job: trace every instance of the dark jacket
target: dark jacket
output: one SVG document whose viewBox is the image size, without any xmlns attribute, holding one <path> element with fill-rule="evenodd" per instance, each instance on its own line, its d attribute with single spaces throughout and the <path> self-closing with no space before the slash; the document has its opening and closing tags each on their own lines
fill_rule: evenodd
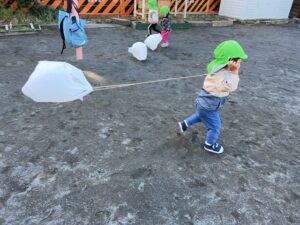
<svg viewBox="0 0 300 225">
<path fill-rule="evenodd" d="M 166 31 L 170 31 L 171 29 L 171 15 L 169 13 L 164 17 L 163 17 L 160 23 L 162 28 L 162 30 Z"/>
</svg>

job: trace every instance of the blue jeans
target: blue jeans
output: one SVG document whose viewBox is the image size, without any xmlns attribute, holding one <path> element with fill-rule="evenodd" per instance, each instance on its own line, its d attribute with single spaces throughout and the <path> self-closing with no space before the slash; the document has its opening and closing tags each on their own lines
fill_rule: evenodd
<svg viewBox="0 0 300 225">
<path fill-rule="evenodd" d="M 220 118 L 219 113 L 218 111 L 209 111 L 205 109 L 198 105 L 196 105 L 196 113 L 195 113 L 187 118 L 185 120 L 188 126 L 188 127 L 194 124 L 199 122 L 203 122 L 208 131 L 206 141 L 210 144 L 215 144 L 217 141 L 220 134 L 221 128 L 221 122 Z"/>
</svg>

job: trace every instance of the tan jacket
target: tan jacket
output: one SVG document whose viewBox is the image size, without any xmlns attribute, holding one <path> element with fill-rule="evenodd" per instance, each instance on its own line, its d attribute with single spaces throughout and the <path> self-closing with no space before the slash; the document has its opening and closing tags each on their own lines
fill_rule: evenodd
<svg viewBox="0 0 300 225">
<path fill-rule="evenodd" d="M 238 75 L 234 75 L 228 71 L 224 69 L 221 70 L 214 74 L 208 74 L 205 78 L 203 86 L 204 89 L 208 92 L 214 96 L 221 97 L 225 97 L 229 95 L 229 93 L 234 91 L 237 89 L 239 81 L 239 77 Z"/>
</svg>

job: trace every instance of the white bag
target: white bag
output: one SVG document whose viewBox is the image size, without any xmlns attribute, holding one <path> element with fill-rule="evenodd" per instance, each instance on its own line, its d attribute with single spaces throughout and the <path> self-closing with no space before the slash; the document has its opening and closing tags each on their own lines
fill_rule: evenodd
<svg viewBox="0 0 300 225">
<path fill-rule="evenodd" d="M 93 91 L 92 87 L 86 79 L 82 71 L 79 69 L 69 64 L 64 62 L 44 61 L 40 61 L 24 86 L 23 85 L 22 91 L 25 95 L 37 102 L 65 102 L 72 101 L 78 99 L 83 100 L 83 96 L 87 95 Z"/>
<path fill-rule="evenodd" d="M 149 36 L 148 36 L 144 42 L 148 48 L 149 48 L 153 51 L 156 50 L 156 49 L 161 41 L 162 41 L 162 37 L 161 34 L 153 34 Z"/>
<path fill-rule="evenodd" d="M 128 48 L 128 52 L 130 53 L 136 58 L 141 61 L 144 60 L 146 60 L 147 56 L 147 49 L 146 45 L 142 42 L 137 42 L 133 44 L 132 47 Z"/>
</svg>

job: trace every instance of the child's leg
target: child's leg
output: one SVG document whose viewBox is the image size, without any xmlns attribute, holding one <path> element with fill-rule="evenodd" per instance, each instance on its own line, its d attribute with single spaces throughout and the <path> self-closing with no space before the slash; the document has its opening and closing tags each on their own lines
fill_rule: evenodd
<svg viewBox="0 0 300 225">
<path fill-rule="evenodd" d="M 167 31 L 163 30 L 162 32 L 161 30 L 162 39 L 162 43 L 167 43 L 168 42 L 167 35 Z"/>
<path fill-rule="evenodd" d="M 196 123 L 202 122 L 201 121 L 201 120 L 197 114 L 195 114 L 197 113 L 193 114 L 184 120 L 187 126 L 189 127 Z"/>
<path fill-rule="evenodd" d="M 180 130 L 183 134 L 187 129 L 188 127 L 196 123 L 201 122 L 201 120 L 199 116 L 195 113 L 184 120 L 178 123 L 179 125 Z"/>
<path fill-rule="evenodd" d="M 157 24 L 153 24 L 153 27 L 152 27 L 154 31 L 156 31 L 158 33 L 162 32 L 158 29 L 158 28 Z"/>
<path fill-rule="evenodd" d="M 221 128 L 221 122 L 220 118 L 219 113 L 218 111 L 209 111 L 203 110 L 199 113 L 201 113 L 201 118 L 204 124 L 208 131 L 207 134 L 206 142 L 209 144 L 213 144 L 212 145 L 216 143 L 220 134 Z"/>
<path fill-rule="evenodd" d="M 157 31 L 155 32 L 160 33 L 160 31 L 157 27 L 157 24 L 150 24 L 148 27 L 148 35 L 151 35 L 152 34 L 152 30 Z"/>
<path fill-rule="evenodd" d="M 152 27 L 153 24 L 149 24 L 148 29 L 148 35 L 151 35 L 151 31 Z"/>
<path fill-rule="evenodd" d="M 165 34 L 165 43 L 168 43 L 168 39 L 170 32 L 171 31 L 166 31 Z"/>
</svg>

